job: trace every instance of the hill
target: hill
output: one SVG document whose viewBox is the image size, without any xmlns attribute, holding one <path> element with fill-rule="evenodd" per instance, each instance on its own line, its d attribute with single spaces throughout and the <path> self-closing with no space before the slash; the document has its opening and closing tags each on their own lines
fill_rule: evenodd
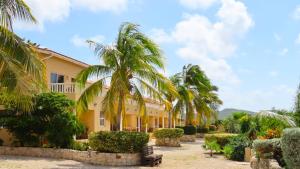
<svg viewBox="0 0 300 169">
<path fill-rule="evenodd" d="M 219 112 L 218 118 L 221 120 L 231 115 L 232 113 L 237 112 L 245 112 L 250 114 L 254 114 L 255 112 L 247 110 L 236 109 L 232 108 L 225 108 L 227 109 L 222 109 L 224 110 L 220 111 Z"/>
</svg>

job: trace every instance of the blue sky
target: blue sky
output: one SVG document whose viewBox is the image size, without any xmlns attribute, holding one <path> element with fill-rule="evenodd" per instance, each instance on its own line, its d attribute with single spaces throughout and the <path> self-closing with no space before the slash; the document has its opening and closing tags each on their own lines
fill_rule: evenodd
<svg viewBox="0 0 300 169">
<path fill-rule="evenodd" d="M 100 63 L 85 43 L 86 38 L 108 44 L 113 44 L 120 24 L 127 21 L 141 25 L 141 30 L 155 40 L 161 47 L 166 58 L 166 75 L 170 75 L 180 71 L 183 65 L 189 63 L 198 64 L 204 69 L 208 76 L 220 89 L 219 93 L 224 102 L 223 108 L 230 107 L 247 109 L 257 111 L 274 107 L 292 109 L 294 97 L 297 86 L 300 81 L 300 73 L 299 69 L 300 57 L 300 2 L 295 0 L 283 1 L 220 0 L 84 0 L 25 0 L 30 6 L 39 22 L 37 25 L 21 23 L 15 24 L 15 31 L 22 37 L 38 43 L 43 46 L 88 63 L 95 64 Z"/>
</svg>

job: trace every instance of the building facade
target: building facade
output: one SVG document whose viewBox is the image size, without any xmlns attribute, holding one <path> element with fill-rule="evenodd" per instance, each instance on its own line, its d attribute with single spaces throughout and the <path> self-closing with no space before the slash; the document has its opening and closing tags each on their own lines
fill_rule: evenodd
<svg viewBox="0 0 300 169">
<path fill-rule="evenodd" d="M 44 63 L 46 67 L 46 79 L 48 87 L 49 92 L 53 92 L 62 93 L 66 95 L 69 99 L 76 101 L 80 96 L 82 91 L 76 86 L 75 81 L 77 74 L 86 68 L 88 68 L 90 65 L 67 56 L 61 54 L 51 50 L 39 48 L 37 49 L 39 57 Z M 126 113 L 125 117 L 123 121 L 124 125 L 124 130 L 133 131 L 141 131 L 146 132 L 151 131 L 156 128 L 164 128 L 169 126 L 168 114 L 165 110 L 163 105 L 156 101 L 146 98 L 147 116 L 148 121 L 146 124 L 141 118 L 138 113 L 138 107 L 135 101 L 128 99 L 126 107 Z M 85 126 L 87 130 L 86 134 L 89 134 L 90 132 L 103 131 L 107 131 L 111 130 L 111 124 L 109 119 L 106 119 L 102 110 L 102 101 L 107 91 L 108 87 L 104 87 L 103 92 L 98 96 L 94 100 L 89 106 L 88 111 L 77 115 L 80 120 Z M 0 137 L 6 145 L 9 141 L 9 134 L 2 129 L 0 132 Z M 176 118 L 176 120 L 173 120 L 171 126 L 173 127 L 179 122 L 179 118 Z"/>
</svg>

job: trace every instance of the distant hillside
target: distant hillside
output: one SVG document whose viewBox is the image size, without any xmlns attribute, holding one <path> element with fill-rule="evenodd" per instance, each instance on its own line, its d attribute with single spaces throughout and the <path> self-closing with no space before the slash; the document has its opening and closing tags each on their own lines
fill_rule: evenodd
<svg viewBox="0 0 300 169">
<path fill-rule="evenodd" d="M 225 108 L 227 109 L 222 109 L 224 110 L 220 111 L 219 112 L 218 118 L 221 120 L 231 115 L 232 113 L 237 112 L 245 112 L 250 114 L 254 114 L 256 112 L 251 111 L 238 109 L 230 108 Z"/>
</svg>

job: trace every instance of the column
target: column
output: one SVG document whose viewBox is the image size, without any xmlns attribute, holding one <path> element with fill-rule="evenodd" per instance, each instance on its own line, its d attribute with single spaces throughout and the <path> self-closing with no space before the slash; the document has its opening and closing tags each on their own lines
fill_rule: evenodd
<svg viewBox="0 0 300 169">
<path fill-rule="evenodd" d="M 160 120 L 158 115 L 158 121 L 157 128 L 159 128 Z"/>
<path fill-rule="evenodd" d="M 164 128 L 164 121 L 165 119 L 163 114 L 162 119 L 162 128 Z"/>
</svg>

